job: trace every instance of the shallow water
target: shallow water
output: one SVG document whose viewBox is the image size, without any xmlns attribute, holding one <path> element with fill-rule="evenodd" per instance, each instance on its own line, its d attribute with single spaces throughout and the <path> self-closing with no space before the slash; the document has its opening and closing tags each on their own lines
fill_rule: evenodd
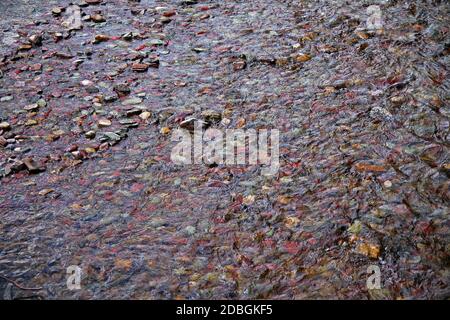
<svg viewBox="0 0 450 320">
<path fill-rule="evenodd" d="M 33 291 L 21 290 L 0 279 L 0 287 L 5 298 L 126 298 L 141 299 L 256 298 L 295 299 L 310 298 L 403 299 L 449 298 L 449 124 L 448 83 L 449 7 L 447 1 L 200 1 L 196 4 L 183 4 L 179 1 L 134 1 L 113 0 L 80 8 L 84 14 L 102 13 L 106 23 L 83 22 L 83 29 L 68 32 L 61 24 L 65 16 L 53 17 L 51 7 L 69 5 L 69 1 L 13 2 L 1 11 L 0 88 L 0 120 L 9 122 L 11 129 L 1 134 L 8 142 L 0 151 L 0 274 L 28 287 L 43 287 Z M 202 111 L 212 109 L 231 121 L 214 125 L 218 128 L 280 129 L 280 169 L 276 177 L 262 177 L 259 166 L 177 166 L 169 160 L 174 144 L 161 128 L 176 129 L 187 116 L 201 117 Z M 132 116 L 138 127 L 128 128 L 121 123 L 133 97 L 143 99 L 137 106 L 152 113 L 149 119 Z M 24 170 L 10 170 L 11 163 L 29 156 L 45 166 L 45 171 L 33 175 Z M 66 287 L 66 267 L 76 265 L 82 269 L 81 290 L 71 291 Z M 381 11 L 382 30 L 367 30 L 367 6 L 378 5 Z M 368 266 L 380 266 L 382 290 L 367 290 Z M 142 73 L 132 71 L 132 63 L 153 61 L 158 56 L 160 66 Z M 109 103 L 105 97 L 117 95 L 113 87 L 125 83 L 131 92 Z M 18 50 L 32 34 L 42 34 L 42 44 Z M 121 141 L 102 143 L 102 132 L 118 132 Z M 47 103 L 34 113 L 22 109 L 40 99 Z M 112 37 L 107 42 L 91 43 L 98 33 Z M 110 118 L 112 126 L 98 127 L 99 119 Z M 132 40 L 122 40 L 121 35 L 130 32 L 136 33 Z M 93 140 L 85 137 L 89 130 L 98 132 Z M 172 20 L 160 22 L 165 13 Z M 89 80 L 93 83 L 84 87 L 82 80 Z"/>
</svg>

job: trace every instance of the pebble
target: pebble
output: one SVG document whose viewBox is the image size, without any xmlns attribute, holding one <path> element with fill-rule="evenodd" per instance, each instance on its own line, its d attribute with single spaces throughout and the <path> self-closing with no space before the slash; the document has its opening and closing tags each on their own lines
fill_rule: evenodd
<svg viewBox="0 0 450 320">
<path fill-rule="evenodd" d="M 169 134 L 171 130 L 169 129 L 171 128 L 166 127 L 162 127 L 160 130 L 161 133 L 164 134 Z"/>
<path fill-rule="evenodd" d="M 26 158 L 22 160 L 25 165 L 27 170 L 31 173 L 37 173 L 43 171 L 43 168 L 38 165 L 32 158 Z"/>
<path fill-rule="evenodd" d="M 98 121 L 98 125 L 102 127 L 104 127 L 111 126 L 112 122 L 108 119 L 101 119 Z"/>
<path fill-rule="evenodd" d="M 219 122 L 221 121 L 222 115 L 221 113 L 214 110 L 206 110 L 201 113 L 201 114 L 205 121 L 210 123 Z"/>
<path fill-rule="evenodd" d="M 295 59 L 296 59 L 297 62 L 304 62 L 309 61 L 312 57 L 310 55 L 306 54 L 301 54 L 297 55 Z"/>
<path fill-rule="evenodd" d="M 369 243 L 363 243 L 358 246 L 357 251 L 359 253 L 374 259 L 376 259 L 379 257 L 380 253 L 380 246 L 375 244 Z"/>
<path fill-rule="evenodd" d="M 61 15 L 62 11 L 63 10 L 59 7 L 55 7 L 52 9 L 52 13 L 54 16 L 58 16 Z"/>
<path fill-rule="evenodd" d="M 33 126 L 38 124 L 38 121 L 34 119 L 29 119 L 25 122 L 25 126 Z"/>
<path fill-rule="evenodd" d="M 10 124 L 7 122 L 0 122 L 0 130 L 5 130 L 5 131 L 10 129 Z"/>
<path fill-rule="evenodd" d="M 86 80 L 82 80 L 81 83 L 83 86 L 92 86 L 94 83 L 90 80 L 84 79 Z"/>
<path fill-rule="evenodd" d="M 126 95 L 130 94 L 131 91 L 128 85 L 124 84 L 118 84 L 113 87 L 113 90 L 120 95 Z"/>
<path fill-rule="evenodd" d="M 6 139 L 2 136 L 0 136 L 0 145 L 1 147 L 5 147 L 8 143 L 8 140 Z"/>
<path fill-rule="evenodd" d="M 37 111 L 39 108 L 38 104 L 36 103 L 32 104 L 31 104 L 24 107 L 24 110 L 29 111 Z"/>
<path fill-rule="evenodd" d="M 196 232 L 196 228 L 193 226 L 187 226 L 185 229 L 185 231 L 187 235 L 191 235 L 191 236 L 195 234 Z"/>
<path fill-rule="evenodd" d="M 85 136 L 86 138 L 91 139 L 95 138 L 96 134 L 96 132 L 92 130 L 91 130 L 87 132 L 86 131 Z"/>
<path fill-rule="evenodd" d="M 110 40 L 110 37 L 106 35 L 100 34 L 99 34 L 95 36 L 93 42 L 95 44 L 102 42 L 104 42 Z"/>
<path fill-rule="evenodd" d="M 42 108 L 45 107 L 46 107 L 47 103 L 44 99 L 39 99 L 37 102 L 38 107 Z"/>
<path fill-rule="evenodd" d="M 85 2 L 89 5 L 96 5 L 102 3 L 102 0 L 84 0 L 84 2 Z"/>
<path fill-rule="evenodd" d="M 143 112 L 138 116 L 143 120 L 146 120 L 150 118 L 152 114 L 150 113 L 152 112 L 145 111 Z"/>
<path fill-rule="evenodd" d="M 137 98 L 132 98 L 124 100 L 122 103 L 122 105 L 126 106 L 129 105 L 136 105 L 142 103 L 143 100 L 140 98 L 139 98 L 135 97 Z"/>
<path fill-rule="evenodd" d="M 1 98 L 0 97 L 0 102 L 6 102 L 11 101 L 13 100 L 13 96 L 5 96 Z"/>
<path fill-rule="evenodd" d="M 101 23 L 106 21 L 104 17 L 100 14 L 93 14 L 95 15 L 91 15 L 91 20 L 95 22 L 96 23 Z"/>
<path fill-rule="evenodd" d="M 149 64 L 143 63 L 134 63 L 132 66 L 132 70 L 136 72 L 144 72 L 148 70 L 149 66 Z"/>
</svg>

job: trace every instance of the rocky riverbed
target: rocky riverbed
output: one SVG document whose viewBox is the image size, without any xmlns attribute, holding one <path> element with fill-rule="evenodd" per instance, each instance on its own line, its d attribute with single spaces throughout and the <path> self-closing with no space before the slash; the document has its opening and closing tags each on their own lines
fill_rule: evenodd
<svg viewBox="0 0 450 320">
<path fill-rule="evenodd" d="M 450 193 L 449 88 L 448 71 L 450 8 L 448 1 L 410 1 L 254 0 L 250 1 L 182 0 L 102 0 L 62 1 L 0 1 L 0 292 L 2 299 L 331 299 L 449 299 L 450 291 L 449 197 Z M 276 129 L 280 131 L 280 169 L 274 177 L 262 176 L 260 165 L 178 165 L 171 161 L 171 133 L 190 117 L 207 122 L 216 129 Z M 78 266 L 82 273 L 79 291 L 67 288 L 67 267 Z M 379 267 L 382 287 L 368 290 L 369 266 Z"/>
</svg>

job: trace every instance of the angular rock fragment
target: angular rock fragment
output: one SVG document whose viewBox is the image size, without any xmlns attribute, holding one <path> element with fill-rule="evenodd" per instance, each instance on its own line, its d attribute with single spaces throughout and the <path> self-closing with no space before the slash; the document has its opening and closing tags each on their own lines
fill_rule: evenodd
<svg viewBox="0 0 450 320">
<path fill-rule="evenodd" d="M 45 170 L 45 168 L 41 166 L 35 161 L 31 158 L 26 158 L 22 160 L 27 170 L 31 173 L 37 173 L 41 172 Z"/>
</svg>

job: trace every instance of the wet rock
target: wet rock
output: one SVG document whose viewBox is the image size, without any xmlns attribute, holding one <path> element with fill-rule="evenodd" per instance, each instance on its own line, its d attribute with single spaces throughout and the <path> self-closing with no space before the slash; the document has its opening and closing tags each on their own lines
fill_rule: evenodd
<svg viewBox="0 0 450 320">
<path fill-rule="evenodd" d="M 39 99 L 36 103 L 38 104 L 36 105 L 40 108 L 42 108 L 46 107 L 47 103 L 44 99 Z"/>
<path fill-rule="evenodd" d="M 99 134 L 101 135 L 100 140 L 102 142 L 109 141 L 113 141 L 111 142 L 116 143 L 122 140 L 121 136 L 116 133 L 112 132 L 103 132 Z"/>
<path fill-rule="evenodd" d="M 119 122 L 120 124 L 130 128 L 138 127 L 139 125 L 138 123 L 131 119 L 121 119 L 123 120 L 119 120 Z"/>
<path fill-rule="evenodd" d="M 91 15 L 90 19 L 96 23 L 101 23 L 106 21 L 106 19 L 100 14 L 93 14 L 95 15 Z"/>
<path fill-rule="evenodd" d="M 84 0 L 85 3 L 89 5 L 97 5 L 102 3 L 102 0 Z"/>
<path fill-rule="evenodd" d="M 96 132 L 92 130 L 89 131 L 85 133 L 85 137 L 89 139 L 94 139 L 96 135 Z"/>
<path fill-rule="evenodd" d="M 108 119 L 101 119 L 98 121 L 98 125 L 101 127 L 106 127 L 111 126 L 112 122 Z"/>
<path fill-rule="evenodd" d="M 145 111 L 143 112 L 138 116 L 143 120 L 147 120 L 148 119 L 152 116 L 151 112 Z"/>
<path fill-rule="evenodd" d="M 391 121 L 393 120 L 393 116 L 389 111 L 384 108 L 380 107 L 373 107 L 370 112 L 370 116 L 374 119 L 384 121 Z"/>
<path fill-rule="evenodd" d="M 51 13 L 55 16 L 60 16 L 63 10 L 61 7 L 54 7 L 53 9 L 52 7 Z"/>
<path fill-rule="evenodd" d="M 26 158 L 22 160 L 27 170 L 31 173 L 37 173 L 41 172 L 45 170 L 45 168 L 41 166 L 35 161 L 31 158 Z"/>
<path fill-rule="evenodd" d="M 7 139 L 6 139 L 2 136 L 0 136 L 0 147 L 5 147 L 8 143 Z"/>
<path fill-rule="evenodd" d="M 39 108 L 38 104 L 36 103 L 32 104 L 31 104 L 24 107 L 24 109 L 25 111 L 34 112 L 38 110 Z"/>
<path fill-rule="evenodd" d="M 149 66 L 149 64 L 145 63 L 134 63 L 132 66 L 132 70 L 136 72 L 144 72 L 148 70 Z"/>
<path fill-rule="evenodd" d="M 122 105 L 126 106 L 133 105 L 137 105 L 141 103 L 142 103 L 143 100 L 140 98 L 137 97 L 133 98 L 127 99 L 122 102 Z"/>
<path fill-rule="evenodd" d="M 8 102 L 13 100 L 15 98 L 12 96 L 4 96 L 0 98 L 0 102 Z"/>
<path fill-rule="evenodd" d="M 357 252 L 364 255 L 369 257 L 373 259 L 377 259 L 380 255 L 380 252 L 381 250 L 379 245 L 371 243 L 361 243 L 357 248 Z"/>
<path fill-rule="evenodd" d="M 38 124 L 38 121 L 34 119 L 29 119 L 25 122 L 25 126 L 34 126 Z"/>
<path fill-rule="evenodd" d="M 95 86 L 87 86 L 86 88 L 86 92 L 88 92 L 90 94 L 98 93 L 100 90 Z"/>
<path fill-rule="evenodd" d="M 9 130 L 11 128 L 9 123 L 7 122 L 0 122 L 0 130 L 5 131 Z"/>
<path fill-rule="evenodd" d="M 295 59 L 298 62 L 306 62 L 310 60 L 311 60 L 312 57 L 310 55 L 306 54 L 300 54 L 296 56 Z"/>
<path fill-rule="evenodd" d="M 193 226 L 187 226 L 185 229 L 186 234 L 190 236 L 194 235 L 196 232 L 196 228 Z"/>
<path fill-rule="evenodd" d="M 160 129 L 160 133 L 164 134 L 165 135 L 169 134 L 171 131 L 172 130 L 168 127 L 163 127 Z"/>
<path fill-rule="evenodd" d="M 403 104 L 406 100 L 407 99 L 403 96 L 393 96 L 395 97 L 391 97 L 390 100 L 393 104 L 398 106 L 399 105 Z"/>
<path fill-rule="evenodd" d="M 42 43 L 42 35 L 38 34 L 37 36 L 36 34 L 31 36 L 28 39 L 33 46 L 40 46 Z"/>
<path fill-rule="evenodd" d="M 206 110 L 201 113 L 201 114 L 203 118 L 206 122 L 212 123 L 216 123 L 221 121 L 222 117 L 222 115 L 221 113 L 214 110 Z"/>
<path fill-rule="evenodd" d="M 93 44 L 97 44 L 103 42 L 109 41 L 111 39 L 110 36 L 102 34 L 97 34 L 99 35 L 95 35 L 93 42 Z"/>
<path fill-rule="evenodd" d="M 127 117 L 131 117 L 137 115 L 138 115 L 143 111 L 140 109 L 130 109 L 132 110 L 127 110 L 125 114 Z"/>
<path fill-rule="evenodd" d="M 124 84 L 118 84 L 113 87 L 113 89 L 120 97 L 124 96 L 129 95 L 131 91 L 128 85 Z"/>
<path fill-rule="evenodd" d="M 197 119 L 194 117 L 189 117 L 184 120 L 179 124 L 180 128 L 188 130 L 192 132 L 193 132 L 196 127 L 199 128 L 203 128 L 207 126 L 207 123 L 198 119 Z"/>
<path fill-rule="evenodd" d="M 108 96 L 105 96 L 103 100 L 105 101 L 103 102 L 110 103 L 116 101 L 118 99 L 117 96 L 113 95 L 115 96 L 111 95 L 106 95 Z"/>
</svg>

